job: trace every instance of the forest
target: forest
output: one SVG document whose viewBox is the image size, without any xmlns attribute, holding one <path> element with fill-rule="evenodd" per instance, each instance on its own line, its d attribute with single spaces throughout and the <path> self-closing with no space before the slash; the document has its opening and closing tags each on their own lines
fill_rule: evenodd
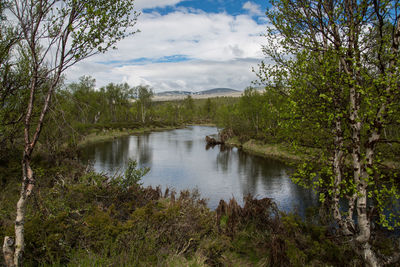
<svg viewBox="0 0 400 267">
<path fill-rule="evenodd" d="M 189 95 L 183 100 L 154 102 L 152 98 L 157 88 L 146 85 L 131 86 L 127 83 L 110 83 L 98 88 L 95 78 L 85 74 L 74 82 L 69 82 L 64 74 L 68 68 L 97 54 L 106 53 L 128 36 L 134 36 L 138 32 L 132 29 L 140 18 L 131 1 L 112 1 L 0 0 L 0 238 L 4 243 L 0 263 L 6 267 L 17 266 L 399 266 L 400 186 L 400 1 L 271 0 L 265 16 L 269 23 L 264 37 L 267 43 L 261 48 L 266 60 L 254 68 L 255 81 L 244 90 L 241 98 L 225 97 L 195 99 Z M 220 137 L 227 146 L 234 146 L 249 152 L 290 162 L 294 169 L 291 178 L 297 184 L 316 191 L 320 205 L 307 211 L 306 216 L 280 211 L 272 199 L 244 196 L 244 205 L 240 206 L 235 199 L 221 202 L 216 210 L 210 210 L 199 192 L 190 188 L 180 192 L 141 185 L 141 181 L 149 170 L 138 166 L 137 161 L 130 161 L 125 172 L 111 178 L 90 168 L 78 160 L 81 148 L 88 144 L 123 136 L 147 132 L 180 128 L 187 125 L 215 125 L 220 131 Z"/>
</svg>

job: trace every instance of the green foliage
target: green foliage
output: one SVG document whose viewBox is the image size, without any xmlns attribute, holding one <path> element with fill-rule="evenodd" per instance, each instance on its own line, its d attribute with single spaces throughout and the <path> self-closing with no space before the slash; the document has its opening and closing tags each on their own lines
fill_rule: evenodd
<svg viewBox="0 0 400 267">
<path fill-rule="evenodd" d="M 300 165 L 293 178 L 298 184 L 315 189 L 319 193 L 320 201 L 338 205 L 337 199 L 348 200 L 354 199 L 356 203 L 366 203 L 367 197 L 379 212 L 378 221 L 387 228 L 393 229 L 399 218 L 394 204 L 398 198 L 398 187 L 391 176 L 393 172 L 384 170 L 380 164 L 396 159 L 394 149 L 399 140 L 399 125 L 396 121 L 400 98 L 398 87 L 398 71 L 400 66 L 398 44 L 394 37 L 399 32 L 398 21 L 388 14 L 398 11 L 398 5 L 388 1 L 377 4 L 373 1 L 358 2 L 349 8 L 349 2 L 341 1 L 333 5 L 328 1 L 284 1 L 271 1 L 272 6 L 267 12 L 267 16 L 272 26 L 268 27 L 266 35 L 267 43 L 263 48 L 264 54 L 275 62 L 272 64 L 261 64 L 258 74 L 261 84 L 266 85 L 266 90 L 286 97 L 285 110 L 279 110 L 280 118 L 278 124 L 284 136 L 294 144 L 295 149 L 304 146 L 317 148 L 311 161 Z M 363 219 L 367 209 L 357 209 L 359 220 Z M 344 218 L 348 215 L 344 212 L 335 219 Z M 391 129 L 389 142 L 386 129 Z"/>
<path fill-rule="evenodd" d="M 137 115 L 139 116 L 140 114 L 140 118 L 138 116 L 138 121 L 139 119 L 144 124 L 149 116 L 148 112 L 147 112 L 149 108 L 150 108 L 152 103 L 151 98 L 154 94 L 152 89 L 148 86 L 141 85 L 134 88 L 134 94 L 136 101 L 137 111 Z"/>
<path fill-rule="evenodd" d="M 135 185 L 140 185 L 140 183 L 139 183 L 143 176 L 145 176 L 150 170 L 150 168 L 142 168 L 138 169 L 137 166 L 137 162 L 134 160 L 129 160 L 127 164 L 127 167 L 125 171 L 125 175 L 123 177 L 121 176 L 115 178 L 112 182 L 116 184 L 121 188 L 126 190 L 131 187 Z"/>
<path fill-rule="evenodd" d="M 233 104 L 223 105 L 217 109 L 216 116 L 217 125 L 231 131 L 243 141 L 246 141 L 252 138 L 260 140 L 264 140 L 270 143 L 278 142 L 291 137 L 280 124 L 285 120 L 281 117 L 285 116 L 287 102 L 284 96 L 268 90 L 256 90 L 255 88 L 249 87 L 244 91 L 243 96 L 239 98 L 237 103 Z"/>
</svg>

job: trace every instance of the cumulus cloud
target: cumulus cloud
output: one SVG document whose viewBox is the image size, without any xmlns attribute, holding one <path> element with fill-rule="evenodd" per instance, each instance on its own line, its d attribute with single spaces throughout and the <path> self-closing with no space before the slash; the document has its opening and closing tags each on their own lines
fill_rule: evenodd
<svg viewBox="0 0 400 267">
<path fill-rule="evenodd" d="M 261 6 L 255 3 L 249 1 L 245 3 L 244 3 L 242 8 L 245 10 L 247 10 L 250 15 L 255 16 L 262 16 L 263 14 L 262 9 L 261 11 Z"/>
<path fill-rule="evenodd" d="M 117 50 L 93 57 L 75 66 L 69 70 L 67 78 L 73 80 L 84 74 L 92 75 L 98 81 L 97 85 L 102 86 L 110 82 L 119 82 L 126 81 L 132 86 L 140 84 L 147 84 L 152 86 L 158 91 L 175 89 L 182 90 L 199 90 L 217 87 L 229 87 L 241 89 L 247 86 L 255 77 L 251 70 L 263 57 L 261 46 L 264 42 L 264 38 L 259 35 L 265 30 L 265 25 L 261 25 L 252 19 L 250 15 L 240 15 L 234 16 L 224 13 L 208 13 L 184 9 L 178 9 L 173 12 L 163 15 L 156 12 L 144 13 L 140 18 L 137 26 L 141 32 L 120 42 Z"/>
<path fill-rule="evenodd" d="M 255 75 L 252 71 L 252 68 L 257 66 L 260 60 L 254 59 L 237 59 L 226 61 L 203 61 L 199 60 L 183 62 L 178 62 L 160 63 L 141 65 L 130 65 L 111 68 L 103 68 L 96 71 L 96 77 L 97 85 L 101 86 L 111 82 L 117 83 L 126 82 L 132 86 L 141 85 L 149 85 L 157 92 L 173 90 L 178 90 L 199 91 L 219 87 L 226 87 L 241 90 L 248 86 L 255 79 Z M 92 66 L 89 63 L 88 69 L 89 73 L 91 66 L 95 68 L 96 64 Z M 78 69 L 76 75 L 80 74 Z"/>
<path fill-rule="evenodd" d="M 224 13 L 212 14 L 201 12 L 195 13 L 184 11 L 176 11 L 165 15 L 161 15 L 157 13 L 146 13 L 141 16 L 137 26 L 141 32 L 130 38 L 124 40 L 118 44 L 118 51 L 114 51 L 103 56 L 104 60 L 122 60 L 146 57 L 151 57 L 156 58 L 174 55 L 186 55 L 191 58 L 210 60 L 228 60 L 237 57 L 238 48 L 243 51 L 240 57 L 246 58 L 251 57 L 260 56 L 260 43 L 264 42 L 260 34 L 265 30 L 265 26 L 259 25 L 248 16 L 243 15 L 237 16 L 231 16 Z"/>
<path fill-rule="evenodd" d="M 181 90 L 197 91 L 204 90 L 216 87 L 228 87 L 241 90 L 248 86 L 255 77 L 251 70 L 253 66 L 257 65 L 258 61 L 253 59 L 238 59 L 240 60 L 220 61 L 191 61 L 176 63 L 161 63 L 143 66 L 125 66 L 121 67 L 116 70 L 123 78 L 124 81 L 130 84 L 138 84 L 142 83 L 152 86 L 156 91 Z"/>
</svg>

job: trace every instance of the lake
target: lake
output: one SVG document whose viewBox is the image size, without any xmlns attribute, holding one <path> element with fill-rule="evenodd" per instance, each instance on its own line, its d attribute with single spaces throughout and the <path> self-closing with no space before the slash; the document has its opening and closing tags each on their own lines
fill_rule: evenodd
<svg viewBox="0 0 400 267">
<path fill-rule="evenodd" d="M 150 171 L 142 180 L 143 185 L 160 186 L 163 190 L 167 187 L 174 189 L 178 192 L 184 189 L 192 189 L 197 188 L 203 197 L 208 199 L 208 205 L 212 210 L 217 207 L 220 199 L 228 200 L 234 196 L 241 205 L 243 196 L 250 193 L 258 198 L 268 197 L 274 199 L 280 209 L 287 211 L 297 211 L 303 215 L 306 207 L 317 205 L 317 196 L 309 190 L 299 187 L 292 182 L 289 176 L 291 170 L 289 166 L 283 162 L 252 155 L 244 152 L 237 148 L 229 148 L 218 146 L 211 148 L 206 148 L 205 135 L 217 135 L 217 127 L 195 126 L 190 126 L 186 128 L 167 131 L 150 133 L 119 138 L 110 141 L 89 145 L 82 149 L 81 160 L 86 163 L 91 162 L 96 172 L 104 172 L 112 175 L 118 172 L 123 172 L 129 159 L 135 159 L 140 167 L 150 167 Z"/>
</svg>

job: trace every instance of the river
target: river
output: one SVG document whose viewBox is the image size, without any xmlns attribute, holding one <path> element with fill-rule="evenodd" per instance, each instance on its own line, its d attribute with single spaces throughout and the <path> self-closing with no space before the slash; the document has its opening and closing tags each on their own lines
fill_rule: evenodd
<svg viewBox="0 0 400 267">
<path fill-rule="evenodd" d="M 314 193 L 298 186 L 293 183 L 289 176 L 291 169 L 287 164 L 277 160 L 264 158 L 248 154 L 236 148 L 225 148 L 218 146 L 207 148 L 204 140 L 206 135 L 217 134 L 217 129 L 213 127 L 199 126 L 190 126 L 186 128 L 160 132 L 155 132 L 118 138 L 110 141 L 89 145 L 82 149 L 81 160 L 86 163 L 91 162 L 96 172 L 101 172 L 113 175 L 117 172 L 122 173 L 129 159 L 135 159 L 140 167 L 150 167 L 150 171 L 142 180 L 143 185 L 160 186 L 164 189 L 168 187 L 179 191 L 185 189 L 198 189 L 202 197 L 207 198 L 209 207 L 214 210 L 218 205 L 220 199 L 228 200 L 234 196 L 241 205 L 243 196 L 250 193 L 258 198 L 268 197 L 274 199 L 280 209 L 284 211 L 296 211 L 303 215 L 307 207 L 317 205 L 317 199 Z"/>
</svg>

